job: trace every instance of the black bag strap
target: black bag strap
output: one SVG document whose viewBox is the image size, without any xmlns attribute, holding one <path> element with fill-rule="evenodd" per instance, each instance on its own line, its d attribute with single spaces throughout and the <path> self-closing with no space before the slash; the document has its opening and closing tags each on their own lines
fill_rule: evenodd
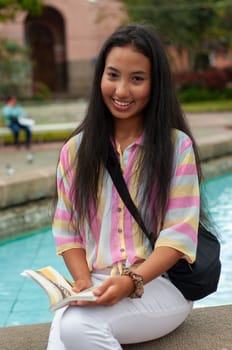
<svg viewBox="0 0 232 350">
<path fill-rule="evenodd" d="M 109 153 L 108 158 L 106 162 L 106 167 L 118 192 L 121 198 L 133 217 L 149 240 L 153 248 L 155 239 L 154 238 L 154 234 L 148 232 L 141 216 L 131 197 L 127 186 L 122 173 L 121 167 L 118 160 L 117 156 L 111 143 L 110 142 L 109 149 Z"/>
</svg>

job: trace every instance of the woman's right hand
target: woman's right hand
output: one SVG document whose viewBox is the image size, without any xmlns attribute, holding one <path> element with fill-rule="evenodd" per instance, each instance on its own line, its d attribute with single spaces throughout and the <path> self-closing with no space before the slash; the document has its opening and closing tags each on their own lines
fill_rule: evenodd
<svg viewBox="0 0 232 350">
<path fill-rule="evenodd" d="M 87 278 L 85 279 L 79 279 L 75 281 L 74 282 L 73 291 L 77 293 L 91 287 L 93 284 L 91 280 L 92 279 Z"/>
<path fill-rule="evenodd" d="M 88 288 L 92 287 L 93 284 L 92 283 L 91 279 L 79 279 L 76 281 L 74 281 L 74 285 L 72 290 L 77 293 L 82 291 Z M 79 305 L 79 303 L 78 301 L 72 301 L 69 303 L 71 306 L 75 306 Z"/>
</svg>

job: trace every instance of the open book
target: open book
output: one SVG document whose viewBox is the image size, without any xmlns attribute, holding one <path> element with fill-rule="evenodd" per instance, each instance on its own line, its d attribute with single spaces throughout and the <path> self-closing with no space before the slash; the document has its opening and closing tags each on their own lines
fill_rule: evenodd
<svg viewBox="0 0 232 350">
<path fill-rule="evenodd" d="M 40 286 L 44 289 L 48 296 L 50 301 L 50 310 L 54 311 L 66 305 L 71 301 L 81 300 L 86 301 L 94 301 L 98 298 L 92 292 L 95 287 L 92 287 L 78 293 L 72 291 L 73 284 L 54 268 L 50 266 L 48 266 L 38 270 L 25 270 L 20 274 L 30 278 L 37 282 Z"/>
</svg>

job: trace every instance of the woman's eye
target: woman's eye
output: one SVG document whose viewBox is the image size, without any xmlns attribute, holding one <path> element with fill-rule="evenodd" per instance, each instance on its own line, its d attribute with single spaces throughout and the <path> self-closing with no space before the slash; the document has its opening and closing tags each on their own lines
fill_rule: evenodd
<svg viewBox="0 0 232 350">
<path fill-rule="evenodd" d="M 114 79 L 117 78 L 117 74 L 113 72 L 108 72 L 107 74 L 110 79 Z"/>
<path fill-rule="evenodd" d="M 131 79 L 135 82 L 140 82 L 144 81 L 144 78 L 140 76 L 135 76 Z"/>
</svg>

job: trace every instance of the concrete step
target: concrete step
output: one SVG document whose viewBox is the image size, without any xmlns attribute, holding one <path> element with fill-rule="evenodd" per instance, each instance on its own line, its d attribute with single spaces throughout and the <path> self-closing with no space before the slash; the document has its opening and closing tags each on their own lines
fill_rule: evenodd
<svg viewBox="0 0 232 350">
<path fill-rule="evenodd" d="M 186 321 L 176 330 L 170 334 L 157 340 L 144 343 L 128 345 L 123 346 L 124 350 L 232 350 L 232 334 L 231 330 L 232 320 L 232 305 L 225 305 L 227 306 L 222 306 L 203 308 L 195 308 Z M 37 325 L 21 326 L 0 328 L 0 350 L 46 350 L 47 342 L 49 332 L 50 324 L 39 324 Z"/>
</svg>

